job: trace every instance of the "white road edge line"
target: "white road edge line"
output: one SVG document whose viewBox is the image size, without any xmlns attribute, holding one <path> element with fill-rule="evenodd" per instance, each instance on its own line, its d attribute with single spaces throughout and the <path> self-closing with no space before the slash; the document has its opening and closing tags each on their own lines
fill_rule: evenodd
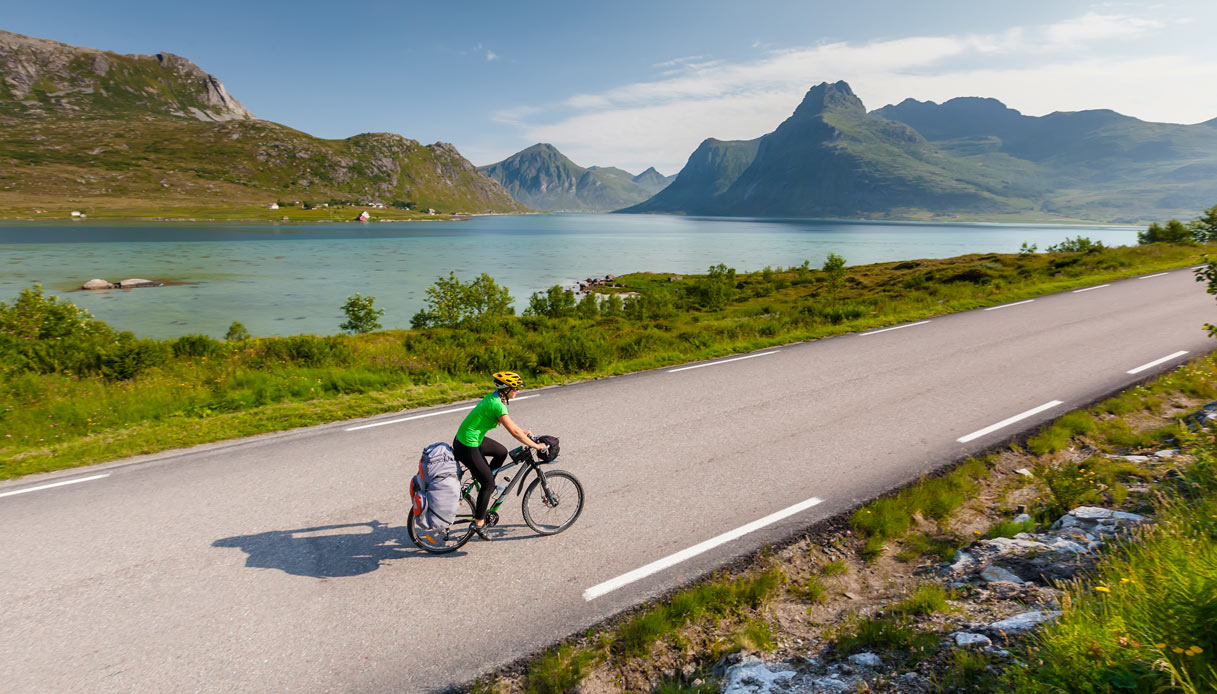
<svg viewBox="0 0 1217 694">
<path fill-rule="evenodd" d="M 1111 285 L 1109 284 L 1100 285 L 1077 290 L 1074 290 L 1073 293 L 1078 293 L 1085 292 L 1097 289 L 1108 287 Z"/>
<path fill-rule="evenodd" d="M 1001 309 L 1014 306 L 1030 303 L 1036 300 L 1033 299 L 1028 300 L 1006 304 L 988 308 L 983 309 L 984 311 L 988 311 Z"/>
<path fill-rule="evenodd" d="M 871 335 L 894 330 L 926 324 L 932 321 L 928 321 L 919 322 L 895 326 L 872 331 L 860 333 L 861 336 Z"/>
<path fill-rule="evenodd" d="M 4 497 L 56 487 L 84 482 L 108 477 L 109 473 L 85 477 L 31 487 L 18 490 L 0 493 L 0 497 Z"/>
<path fill-rule="evenodd" d="M 741 527 L 705 541 L 669 556 L 587 589 L 583 593 L 584 600 L 589 601 L 703 553 L 709 550 L 762 528 L 785 518 L 822 503 L 821 499 L 813 497 Z"/>
<path fill-rule="evenodd" d="M 1198 265 L 1200 266 L 1195 266 L 1189 269 L 1192 270 L 1198 270 L 1207 267 L 1207 265 Z"/>
<path fill-rule="evenodd" d="M 476 405 L 466 406 L 422 414 L 396 419 L 362 425 L 344 429 L 344 431 L 354 431 L 409 421 L 441 415 L 465 411 L 473 409 Z M 514 398 L 513 401 L 517 401 L 537 397 L 539 395 L 528 395 Z"/>
<path fill-rule="evenodd" d="M 1000 429 L 1034 415 L 1062 404 L 1062 401 L 1055 400 L 1024 412 L 982 429 L 957 439 L 958 442 L 965 443 Z"/>
<path fill-rule="evenodd" d="M 1158 273 L 1150 275 L 1137 278 L 1141 280 L 1146 279 L 1162 276 L 1169 274 L 1168 272 L 1161 272 L 1163 273 Z"/>
<path fill-rule="evenodd" d="M 747 359 L 774 354 L 781 350 L 772 350 L 774 351 L 748 355 L 706 363 L 672 369 L 666 372 L 673 373 L 686 370 L 699 368 Z"/>
<path fill-rule="evenodd" d="M 1135 368 L 1125 372 L 1128 374 L 1133 375 L 1145 370 L 1189 353 L 1188 351 L 1182 350 Z"/>
</svg>

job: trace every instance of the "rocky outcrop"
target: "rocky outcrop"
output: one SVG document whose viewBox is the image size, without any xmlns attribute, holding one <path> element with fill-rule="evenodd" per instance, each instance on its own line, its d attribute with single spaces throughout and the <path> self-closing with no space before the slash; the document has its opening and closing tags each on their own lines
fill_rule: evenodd
<svg viewBox="0 0 1217 694">
<path fill-rule="evenodd" d="M 227 92 L 222 83 L 189 60 L 169 53 L 161 53 L 154 56 L 117 54 L 8 32 L 0 31 L 0 71 L 12 99 L 0 105 L 0 110 L 37 115 L 48 115 L 66 110 L 95 116 L 131 110 L 135 108 L 204 121 L 250 120 L 256 117 Z"/>
</svg>

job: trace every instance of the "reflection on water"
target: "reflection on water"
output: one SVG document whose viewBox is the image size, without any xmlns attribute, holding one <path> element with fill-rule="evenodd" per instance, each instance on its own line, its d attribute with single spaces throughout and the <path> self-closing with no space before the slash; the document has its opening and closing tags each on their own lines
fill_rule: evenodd
<svg viewBox="0 0 1217 694">
<path fill-rule="evenodd" d="M 1080 234 L 1109 245 L 1135 244 L 1136 227 L 862 222 L 701 218 L 648 215 L 535 215 L 479 218 L 458 222 L 354 224 L 130 223 L 0 223 L 0 300 L 11 300 L 22 289 L 35 283 L 92 311 L 97 318 L 142 336 L 168 337 L 197 332 L 222 337 L 231 321 L 242 321 L 254 336 L 338 332 L 343 301 L 356 292 L 375 297 L 386 327 L 407 327 L 411 316 L 424 305 L 425 289 L 438 277 L 452 271 L 467 281 L 484 271 L 509 288 L 521 309 L 531 292 L 589 277 L 640 271 L 692 273 L 721 262 L 743 271 L 800 264 L 806 258 L 816 267 L 832 251 L 854 264 L 921 258 L 938 258 L 978 252 L 1016 252 L 1024 241 L 1042 248 Z M 92 277 L 112 281 L 139 278 L 183 283 L 160 288 L 93 292 L 75 291 Z"/>
</svg>

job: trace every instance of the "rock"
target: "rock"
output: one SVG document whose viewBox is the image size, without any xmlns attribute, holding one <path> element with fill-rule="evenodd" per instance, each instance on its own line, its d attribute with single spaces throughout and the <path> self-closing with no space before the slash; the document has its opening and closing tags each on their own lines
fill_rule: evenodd
<svg viewBox="0 0 1217 694">
<path fill-rule="evenodd" d="M 754 656 L 746 656 L 736 665 L 728 669 L 723 679 L 723 686 L 722 690 L 724 694 L 767 694 L 785 691 L 786 687 L 778 683 L 787 681 L 794 677 L 796 673 L 792 670 L 788 671 L 772 671 L 758 658 Z"/>
<path fill-rule="evenodd" d="M 119 282 L 117 286 L 120 288 L 125 289 L 145 287 L 155 287 L 162 286 L 162 283 L 152 281 L 145 279 L 126 279 Z"/>
<path fill-rule="evenodd" d="M 974 558 L 970 555 L 962 550 L 957 550 L 952 564 L 949 565 L 948 570 L 951 573 L 961 573 L 969 569 L 977 563 Z"/>
<path fill-rule="evenodd" d="M 1129 462 L 1136 463 L 1145 463 L 1150 461 L 1150 456 L 1134 455 L 1126 455 L 1124 456 L 1118 456 L 1121 458 Z"/>
<path fill-rule="evenodd" d="M 1032 519 L 1031 514 L 1023 513 L 1014 517 L 1012 522 L 1019 524 L 1030 523 Z"/>
<path fill-rule="evenodd" d="M 863 668 L 878 668 L 883 666 L 881 658 L 875 653 L 865 652 L 849 656 L 848 661 L 856 667 Z"/>
<path fill-rule="evenodd" d="M 1026 468 L 1019 468 L 1014 471 L 1015 473 L 1025 477 L 1031 478 L 1034 477 L 1032 472 Z"/>
<path fill-rule="evenodd" d="M 1163 449 L 1154 453 L 1153 456 L 1162 459 L 1168 459 L 1178 457 L 1181 452 L 1177 449 Z"/>
<path fill-rule="evenodd" d="M 1100 537 L 1118 534 L 1128 526 L 1148 522 L 1148 518 L 1135 514 L 1097 507 L 1082 506 L 1074 509 L 1056 521 L 1052 526 L 1052 530 L 1059 530 L 1078 529 L 1086 533 L 1095 535 Z"/>
<path fill-rule="evenodd" d="M 842 694 L 856 690 L 857 679 L 851 679 L 847 681 L 831 677 L 817 677 L 799 688 L 798 692 L 809 694 Z"/>
<path fill-rule="evenodd" d="M 954 632 L 953 637 L 956 645 L 961 648 L 976 647 L 986 647 L 991 645 L 991 640 L 985 635 L 966 632 Z"/>
<path fill-rule="evenodd" d="M 114 288 L 114 285 L 105 280 L 95 278 L 88 281 L 82 285 L 82 289 L 89 290 L 109 289 Z"/>
<path fill-rule="evenodd" d="M 1025 583 L 1025 581 L 1015 574 L 1004 568 L 996 565 L 992 565 L 984 568 L 980 573 L 981 578 L 990 583 L 995 582 L 1004 581 L 1019 584 Z"/>
<path fill-rule="evenodd" d="M 1030 611 L 987 625 L 990 630 L 1007 634 L 1015 634 L 1027 632 L 1040 624 L 1054 620 L 1060 615 L 1060 611 Z"/>
</svg>

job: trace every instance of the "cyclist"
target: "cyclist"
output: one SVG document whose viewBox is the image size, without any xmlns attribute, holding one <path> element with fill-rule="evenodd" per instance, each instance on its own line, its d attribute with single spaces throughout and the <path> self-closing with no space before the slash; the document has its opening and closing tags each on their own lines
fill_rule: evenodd
<svg viewBox="0 0 1217 694">
<path fill-rule="evenodd" d="M 500 443 L 484 435 L 501 424 L 516 439 L 525 445 L 540 451 L 545 450 L 547 445 L 534 442 L 530 437 L 532 431 L 520 429 L 509 416 L 507 404 L 525 386 L 519 374 L 508 371 L 500 371 L 493 375 L 494 391 L 486 395 L 465 418 L 458 429 L 453 445 L 456 459 L 471 471 L 480 486 L 474 516 L 474 530 L 481 538 L 486 539 L 483 529 L 490 499 L 494 492 L 494 471 L 502 465 L 509 451 Z"/>
</svg>

